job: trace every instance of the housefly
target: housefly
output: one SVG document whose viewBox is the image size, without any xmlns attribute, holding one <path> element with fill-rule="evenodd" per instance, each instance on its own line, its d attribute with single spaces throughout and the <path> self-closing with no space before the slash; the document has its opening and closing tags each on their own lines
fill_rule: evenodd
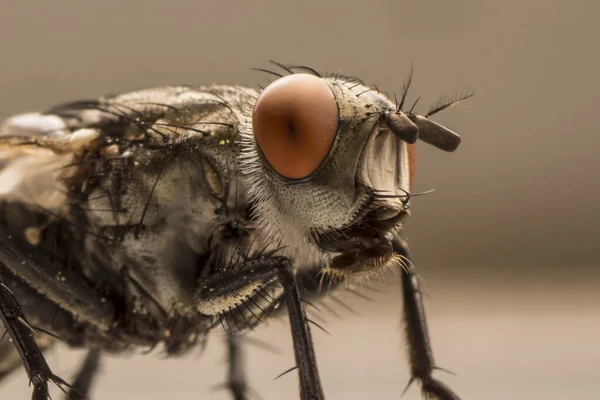
<svg viewBox="0 0 600 400">
<path fill-rule="evenodd" d="M 324 399 L 304 303 L 350 287 L 390 269 L 400 270 L 406 339 L 412 381 L 420 383 L 425 397 L 445 400 L 458 399 L 451 389 L 431 375 L 436 367 L 432 354 L 418 282 L 402 232 L 403 223 L 409 216 L 416 141 L 420 139 L 444 151 L 454 151 L 461 142 L 458 135 L 428 118 L 471 95 L 461 95 L 442 102 L 423 115 L 404 109 L 410 78 L 398 102 L 358 79 L 339 75 L 323 76 L 311 68 L 274 63 L 280 72 L 260 69 L 276 78 L 264 89 L 223 85 L 162 87 L 60 105 L 45 112 L 16 115 L 0 124 L 0 316 L 10 339 L 0 342 L 0 379 L 23 364 L 31 383 L 33 400 L 49 399 L 49 383 L 55 383 L 71 399 L 88 397 L 102 353 L 120 353 L 133 348 L 163 348 L 167 355 L 180 355 L 203 343 L 213 329 L 224 329 L 229 335 L 230 372 L 227 387 L 235 399 L 246 399 L 248 389 L 239 360 L 239 334 L 276 314 L 288 313 L 302 399 Z M 43 354 L 57 340 L 90 350 L 75 380 L 70 384 L 53 373 Z"/>
</svg>

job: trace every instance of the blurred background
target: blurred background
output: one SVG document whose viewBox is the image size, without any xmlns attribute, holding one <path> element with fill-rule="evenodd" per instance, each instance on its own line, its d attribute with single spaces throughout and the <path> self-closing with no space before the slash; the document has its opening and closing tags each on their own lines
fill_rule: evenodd
<svg viewBox="0 0 600 400">
<path fill-rule="evenodd" d="M 597 108 L 600 103 L 600 55 L 598 51 L 600 2 L 582 0 L 571 2 L 556 0 L 505 1 L 441 0 L 256 2 L 238 1 L 86 1 L 76 0 L 12 2 L 0 1 L 0 117 L 44 108 L 67 101 L 164 84 L 236 83 L 255 86 L 266 82 L 264 74 L 251 71 L 251 67 L 269 68 L 269 60 L 308 65 L 322 72 L 352 74 L 390 93 L 400 91 L 413 63 L 414 76 L 410 99 L 423 95 L 417 110 L 424 111 L 441 96 L 459 90 L 475 90 L 475 97 L 435 118 L 463 136 L 463 144 L 457 152 L 449 155 L 420 142 L 418 149 L 417 191 L 436 189 L 436 193 L 413 200 L 413 217 L 407 231 L 428 297 L 426 303 L 435 355 L 439 365 L 458 374 L 436 373 L 465 399 L 600 399 L 600 269 L 597 244 L 600 222 L 600 136 Z M 328 399 L 398 399 L 409 378 L 401 333 L 399 292 L 393 276 L 381 293 L 370 293 L 376 303 L 340 295 L 360 316 L 330 302 L 341 319 L 325 310 L 321 316 L 332 337 L 314 330 L 321 372 Z M 190 356 L 183 360 L 162 360 L 158 354 L 106 360 L 93 399 L 228 399 L 227 393 L 210 390 L 225 379 L 223 335 L 214 334 L 203 357 Z M 278 355 L 250 345 L 247 362 L 252 386 L 266 399 L 296 399 L 297 379 L 294 372 L 274 382 L 273 377 L 294 365 L 287 322 L 274 322 L 250 335 L 280 348 Z M 48 359 L 55 371 L 69 381 L 82 353 L 57 348 Z M 0 388 L 1 399 L 26 399 L 31 395 L 22 371 Z M 402 399 L 420 399 L 416 385 Z"/>
</svg>

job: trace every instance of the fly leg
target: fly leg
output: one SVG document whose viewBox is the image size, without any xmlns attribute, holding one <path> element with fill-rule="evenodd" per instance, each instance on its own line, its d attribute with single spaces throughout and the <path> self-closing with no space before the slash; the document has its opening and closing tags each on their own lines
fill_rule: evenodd
<svg viewBox="0 0 600 400">
<path fill-rule="evenodd" d="M 72 385 L 65 398 L 67 400 L 82 400 L 88 398 L 94 379 L 97 375 L 100 364 L 101 353 L 100 350 L 95 349 L 88 352 L 75 380 Z"/>
<path fill-rule="evenodd" d="M 59 377 L 53 374 L 35 340 L 36 332 L 28 323 L 17 300 L 12 292 L 4 283 L 0 276 L 0 317 L 20 356 L 31 384 L 33 384 L 33 389 L 32 400 L 45 400 L 49 399 L 48 381 L 52 381 L 60 387 L 70 387 L 67 383 Z"/>
<path fill-rule="evenodd" d="M 4 329 L 4 325 L 0 322 L 0 386 L 2 383 L 3 379 L 7 377 L 17 369 L 21 368 L 22 364 L 21 358 L 19 353 L 12 342 L 9 340 L 8 331 Z M 53 346 L 55 340 L 47 335 L 42 335 L 41 337 L 36 339 L 37 344 L 40 349 L 44 353 Z"/>
<path fill-rule="evenodd" d="M 49 399 L 48 382 L 53 382 L 63 391 L 71 387 L 63 380 L 52 373 L 36 341 L 37 334 L 34 328 L 29 324 L 15 295 L 2 279 L 2 274 L 13 274 L 21 280 L 38 295 L 43 297 L 49 302 L 59 307 L 59 314 L 68 314 L 75 315 L 81 320 L 102 330 L 109 330 L 115 318 L 115 305 L 102 296 L 95 288 L 86 283 L 81 275 L 50 260 L 34 246 L 26 246 L 0 231 L 0 317 L 20 356 L 33 388 L 32 400 L 45 400 Z"/>
<path fill-rule="evenodd" d="M 78 317 L 82 322 L 88 323 L 104 331 L 110 330 L 114 321 L 116 312 L 115 305 L 104 297 L 93 287 L 86 283 L 80 274 L 76 272 L 49 260 L 45 255 L 33 246 L 25 246 L 12 239 L 0 230 L 0 270 L 8 270 L 18 277 L 38 293 L 44 296 L 49 300 L 63 309 Z"/>
<path fill-rule="evenodd" d="M 286 260 L 283 264 L 278 273 L 279 280 L 284 290 L 284 297 L 288 312 L 293 341 L 295 357 L 299 372 L 300 382 L 300 394 L 302 400 L 320 400 L 325 398 L 321 383 L 316 361 L 316 356 L 307 317 L 300 297 L 293 270 L 290 262 Z"/>
<path fill-rule="evenodd" d="M 227 340 L 228 354 L 228 372 L 227 383 L 226 385 L 233 399 L 234 400 L 246 400 L 249 388 L 246 381 L 246 377 L 244 367 L 243 349 L 242 349 L 240 336 L 236 334 L 228 334 Z"/>
<path fill-rule="evenodd" d="M 415 381 L 420 381 L 424 398 L 428 399 L 451 400 L 461 400 L 447 385 L 431 376 L 432 372 L 438 368 L 435 363 L 431 346 L 423 303 L 417 275 L 413 266 L 408 245 L 401 239 L 396 239 L 393 244 L 394 251 L 408 260 L 401 270 L 401 281 L 403 296 L 403 310 L 405 325 L 405 331 L 409 352 L 409 357 L 411 373 L 411 378 L 405 390 Z"/>
<path fill-rule="evenodd" d="M 296 362 L 300 379 L 300 394 L 301 400 L 321 400 L 325 399 L 318 371 L 313 343 L 307 317 L 299 293 L 293 268 L 290 261 L 284 257 L 269 256 L 245 261 L 236 267 L 210 277 L 200 284 L 201 289 L 198 293 L 199 303 L 217 304 L 220 299 L 227 299 L 242 288 L 257 281 L 268 281 L 276 277 L 279 281 L 283 288 L 283 297 L 289 317 Z"/>
</svg>

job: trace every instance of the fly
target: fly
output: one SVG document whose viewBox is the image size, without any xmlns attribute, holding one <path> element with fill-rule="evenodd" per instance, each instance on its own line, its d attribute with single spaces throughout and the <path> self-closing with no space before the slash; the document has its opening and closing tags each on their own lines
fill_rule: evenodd
<svg viewBox="0 0 600 400">
<path fill-rule="evenodd" d="M 435 368 L 418 281 L 406 242 L 402 238 L 403 223 L 409 216 L 416 141 L 420 139 L 444 151 L 454 151 L 460 144 L 460 136 L 428 118 L 471 95 L 461 95 L 438 104 L 424 116 L 404 108 L 410 78 L 399 101 L 392 101 L 383 93 L 357 79 L 339 75 L 323 76 L 309 68 L 275 64 L 282 72 L 263 70 L 277 78 L 264 89 L 223 85 L 162 87 L 60 105 L 45 112 L 17 115 L 0 124 L 0 317 L 12 341 L 0 341 L 0 379 L 23 364 L 33 386 L 33 400 L 49 399 L 49 382 L 57 385 L 72 399 L 88 396 L 103 352 L 120 353 L 133 348 L 162 346 L 167 355 L 178 355 L 204 343 L 210 331 L 219 327 L 229 333 L 230 374 L 227 387 L 236 400 L 248 397 L 240 361 L 239 333 L 257 325 L 274 314 L 288 312 L 302 399 L 324 399 L 310 327 L 303 303 L 308 298 L 319 298 L 391 269 L 401 270 L 404 321 L 412 381 L 419 382 L 426 398 L 458 399 L 451 389 L 431 375 Z M 70 384 L 54 374 L 44 359 L 44 353 L 58 339 L 90 351 L 74 383 Z"/>
</svg>

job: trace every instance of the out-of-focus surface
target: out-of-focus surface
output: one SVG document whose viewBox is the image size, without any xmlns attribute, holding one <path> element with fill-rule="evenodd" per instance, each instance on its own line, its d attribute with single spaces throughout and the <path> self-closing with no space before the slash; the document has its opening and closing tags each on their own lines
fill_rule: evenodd
<svg viewBox="0 0 600 400">
<path fill-rule="evenodd" d="M 26 111 L 42 109 L 61 102 L 163 84 L 220 82 L 253 85 L 266 83 L 266 75 L 250 71 L 250 67 L 269 67 L 268 59 L 309 65 L 320 71 L 353 74 L 389 92 L 399 92 L 413 62 L 415 74 L 410 99 L 423 95 L 416 109 L 424 111 L 443 94 L 459 89 L 475 89 L 476 97 L 435 117 L 462 135 L 464 142 L 456 154 L 447 154 L 420 143 L 416 190 L 436 189 L 436 193 L 415 199 L 408 234 L 428 293 L 434 298 L 427 303 L 435 353 L 441 365 L 457 372 L 459 376 L 442 376 L 466 399 L 596 399 L 600 397 L 600 288 L 598 247 L 600 147 L 597 110 L 600 99 L 600 56 L 598 48 L 600 3 L 593 1 L 568 2 L 556 0 L 484 2 L 476 1 L 393 1 L 385 2 L 329 1 L 277 2 L 107 1 L 13 2 L 0 1 L 0 117 Z M 328 398 L 397 398 L 408 378 L 400 335 L 398 296 L 381 296 L 376 304 L 356 304 L 363 317 L 348 315 L 344 322 L 329 316 L 327 326 L 333 337 L 316 332 L 319 359 Z M 136 357 L 132 362 L 107 362 L 94 399 L 165 398 L 226 398 L 223 393 L 209 393 L 208 388 L 221 381 L 224 371 L 215 361 L 223 355 L 223 347 L 215 336 L 201 359 L 159 361 L 155 356 Z M 296 381 L 294 373 L 274 382 L 270 378 L 293 365 L 287 325 L 278 322 L 254 336 L 277 343 L 285 354 L 277 356 L 251 349 L 249 367 L 252 383 L 266 399 L 294 398 Z M 0 389 L 1 398 L 28 398 L 24 380 L 16 377 Z M 51 359 L 51 365 L 66 376 L 73 372 L 72 355 L 59 350 Z M 419 399 L 416 387 L 405 398 Z"/>
<path fill-rule="evenodd" d="M 434 298 L 427 301 L 435 355 L 440 366 L 455 372 L 457 377 L 441 371 L 435 373 L 467 400 L 596 400 L 600 391 L 598 375 L 600 317 L 598 310 L 600 295 L 595 285 L 560 286 L 544 284 L 534 276 L 520 275 L 523 280 L 519 284 L 493 273 L 491 283 L 464 281 L 445 276 L 427 279 L 426 290 Z M 391 286 L 385 295 L 369 293 L 378 303 L 371 303 L 348 296 L 339 296 L 362 315 L 356 316 L 333 302 L 328 303 L 343 319 L 339 319 L 323 309 L 321 313 L 312 312 L 310 316 L 327 328 L 331 336 L 313 328 L 321 374 L 328 399 L 398 399 L 408 380 L 408 373 L 398 311 L 399 293 Z M 164 360 L 156 353 L 129 358 L 109 359 L 104 363 L 93 399 L 179 399 L 229 399 L 227 392 L 210 390 L 225 379 L 225 351 L 222 333 L 217 332 L 211 339 L 205 353 L 200 357 L 193 354 L 184 359 Z M 282 354 L 273 354 L 255 345 L 248 344 L 248 376 L 253 388 L 265 399 L 297 399 L 297 376 L 292 372 L 274 382 L 274 377 L 295 365 L 287 320 L 274 321 L 250 335 L 278 349 Z M 60 349 L 51 353 L 49 363 L 66 379 L 70 379 L 83 354 Z M 0 391 L 2 398 L 27 399 L 30 395 L 25 374 L 21 371 L 19 377 L 15 376 Z M 422 399 L 415 384 L 402 399 L 408 400 Z"/>
</svg>

